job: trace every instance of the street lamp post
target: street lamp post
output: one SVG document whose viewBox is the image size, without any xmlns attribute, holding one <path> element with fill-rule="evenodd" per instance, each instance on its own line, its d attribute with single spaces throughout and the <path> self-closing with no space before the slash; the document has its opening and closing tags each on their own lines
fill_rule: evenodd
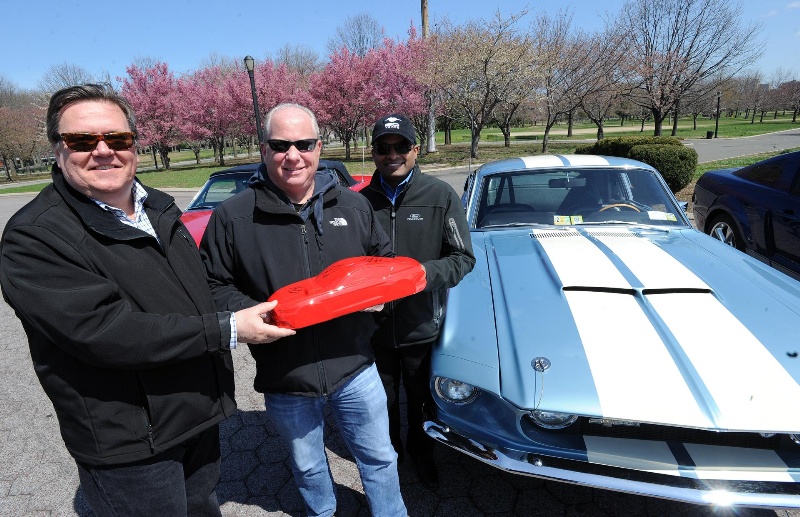
<svg viewBox="0 0 800 517">
<path fill-rule="evenodd" d="M 259 146 L 263 141 L 263 129 L 261 124 L 261 120 L 254 79 L 254 58 L 248 55 L 243 60 L 249 76 L 255 117 Z"/>
<path fill-rule="evenodd" d="M 717 90 L 717 92 L 716 118 L 715 125 L 714 138 L 717 138 L 718 132 L 719 123 L 720 115 L 720 100 L 721 92 Z"/>
</svg>

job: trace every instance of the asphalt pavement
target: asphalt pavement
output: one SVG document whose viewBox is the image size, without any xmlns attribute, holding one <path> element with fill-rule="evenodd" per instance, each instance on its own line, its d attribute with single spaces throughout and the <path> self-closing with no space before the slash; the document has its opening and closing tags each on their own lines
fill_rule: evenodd
<svg viewBox="0 0 800 517">
<path fill-rule="evenodd" d="M 0 300 L 0 352 L 0 516 L 91 516 L 80 489 L 75 466 L 63 445 L 52 405 L 44 394 L 33 371 L 26 338 L 20 323 L 9 306 Z M 409 461 L 400 465 L 401 488 L 410 516 L 606 516 L 723 515 L 800 517 L 800 510 L 717 509 L 601 490 L 509 474 L 464 456 L 441 445 L 437 445 L 435 455 L 440 470 L 441 486 L 431 491 L 420 483 Z M 245 346 L 234 351 L 238 412 L 221 424 L 222 472 L 218 492 L 224 516 L 298 516 L 304 514 L 300 497 L 291 475 L 287 449 L 269 421 L 262 396 L 253 390 L 254 362 Z M 341 439 L 333 421 L 329 417 L 326 427 L 326 443 L 329 460 L 337 488 L 339 516 L 365 516 L 369 514 L 356 466 Z M 769 146 L 800 147 L 800 130 L 773 134 L 772 143 L 754 137 L 724 143 L 712 140 L 691 142 L 702 156 L 715 152 L 754 154 Z M 9 217 L 32 198 L 32 194 L 0 194 L 0 227 L 4 227 Z M 467 168 L 432 171 L 461 191 Z M 170 191 L 182 208 L 194 193 L 189 190 Z"/>
</svg>

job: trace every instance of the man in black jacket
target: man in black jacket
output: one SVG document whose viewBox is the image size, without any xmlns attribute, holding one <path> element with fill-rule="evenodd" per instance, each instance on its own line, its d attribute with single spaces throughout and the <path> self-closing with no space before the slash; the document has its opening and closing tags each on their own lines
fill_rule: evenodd
<svg viewBox="0 0 800 517">
<path fill-rule="evenodd" d="M 219 476 L 220 456 L 218 422 L 235 410 L 231 349 L 237 341 L 268 342 L 293 333 L 264 323 L 263 316 L 275 307 L 270 302 L 234 313 L 216 311 L 200 258 L 172 197 L 142 185 L 135 178 L 137 162 L 135 121 L 130 105 L 108 86 L 90 84 L 63 89 L 52 95 L 47 114 L 47 134 L 57 160 L 52 172 L 53 182 L 9 220 L 4 232 L 0 252 L 0 277 L 4 298 L 17 314 L 26 332 L 36 373 L 57 414 L 63 440 L 77 464 L 84 496 L 96 515 L 221 515 L 215 489 Z"/>
<path fill-rule="evenodd" d="M 387 395 L 392 443 L 399 456 L 403 457 L 399 403 L 399 393 L 401 378 L 406 393 L 408 426 L 407 449 L 421 480 L 430 488 L 438 487 L 438 471 L 433 459 L 433 440 L 426 435 L 422 427 L 424 406 L 432 403 L 429 385 L 431 344 L 438 336 L 443 320 L 447 289 L 455 286 L 473 268 L 475 261 L 464 211 L 458 195 L 447 183 L 421 172 L 416 163 L 419 148 L 412 123 L 404 115 L 393 114 L 376 121 L 372 135 L 372 155 L 376 169 L 369 185 L 361 191 L 368 199 L 392 242 L 393 252 L 398 256 L 412 257 L 422 263 L 426 271 L 427 286 L 423 292 L 390 303 L 385 310 L 388 314 L 373 338 L 377 366 Z"/>
<path fill-rule="evenodd" d="M 219 205 L 212 216 L 200 246 L 218 308 L 237 310 L 267 298 L 280 288 L 317 275 L 338 260 L 359 256 L 391 256 L 390 244 L 367 201 L 360 195 L 340 185 L 329 170 L 317 171 L 322 144 L 315 116 L 307 108 L 296 104 L 281 104 L 270 110 L 264 121 L 266 141 L 261 143 L 263 164 L 259 170 L 259 180 L 251 182 L 251 187 Z M 294 476 L 309 515 L 333 515 L 336 510 L 335 490 L 323 443 L 324 408 L 329 407 L 336 420 L 344 440 L 356 460 L 372 515 L 381 516 L 406 516 L 406 510 L 400 493 L 396 454 L 389 440 L 385 395 L 374 362 L 369 340 L 376 327 L 373 313 L 357 312 L 304 328 L 270 346 L 250 348 L 256 363 L 255 390 L 265 393 L 266 413 L 290 448 Z"/>
</svg>

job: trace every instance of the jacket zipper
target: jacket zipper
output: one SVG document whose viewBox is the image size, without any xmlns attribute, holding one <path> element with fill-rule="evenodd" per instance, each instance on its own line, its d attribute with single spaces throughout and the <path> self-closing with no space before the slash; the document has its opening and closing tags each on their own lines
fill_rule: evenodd
<svg viewBox="0 0 800 517">
<path fill-rule="evenodd" d="M 146 409 L 142 406 L 142 412 L 144 419 L 146 426 L 147 424 L 148 440 L 151 453 L 155 453 L 154 436 L 154 430 L 152 425 L 147 415 Z"/>
<path fill-rule="evenodd" d="M 392 255 L 397 256 L 396 248 L 397 230 L 396 220 L 397 214 L 394 203 L 392 204 L 390 214 L 390 238 L 392 249 Z M 392 348 L 399 348 L 398 346 L 396 334 L 396 322 L 394 308 L 396 302 L 393 301 L 389 303 L 389 312 L 391 332 L 390 333 L 392 341 Z"/>
<path fill-rule="evenodd" d="M 328 394 L 324 365 L 322 359 L 323 355 L 322 346 L 316 330 L 312 330 L 312 339 L 318 356 L 317 364 L 320 386 L 322 396 L 327 396 Z M 306 277 L 310 278 L 312 274 L 311 262 L 308 235 L 306 228 L 305 223 L 301 223 L 301 233 L 302 243 L 304 250 L 304 268 L 306 272 Z"/>
</svg>

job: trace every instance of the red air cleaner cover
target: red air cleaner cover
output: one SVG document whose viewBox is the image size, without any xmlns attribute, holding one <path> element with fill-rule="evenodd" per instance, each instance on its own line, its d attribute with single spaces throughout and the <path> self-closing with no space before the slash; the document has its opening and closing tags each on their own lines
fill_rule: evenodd
<svg viewBox="0 0 800 517">
<path fill-rule="evenodd" d="M 422 291 L 426 284 L 425 273 L 420 263 L 410 257 L 398 257 L 392 258 L 364 256 L 344 259 L 336 262 L 314 277 L 285 286 L 274 293 L 268 301 L 278 300 L 278 304 L 272 312 L 273 324 L 280 327 L 298 329 L 411 295 Z"/>
</svg>

